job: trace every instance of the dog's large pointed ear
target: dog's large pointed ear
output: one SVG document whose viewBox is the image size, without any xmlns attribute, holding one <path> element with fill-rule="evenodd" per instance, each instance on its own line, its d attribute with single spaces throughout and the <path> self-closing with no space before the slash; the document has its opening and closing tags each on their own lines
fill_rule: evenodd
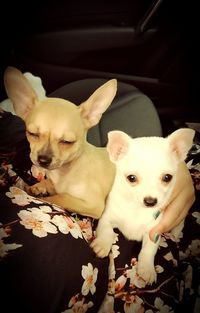
<svg viewBox="0 0 200 313">
<path fill-rule="evenodd" d="M 37 96 L 35 92 L 31 86 L 28 80 L 22 73 L 22 72 L 17 69 L 13 67 L 9 67 L 5 70 L 4 75 L 4 81 L 5 89 L 7 93 L 8 97 L 12 102 L 16 113 L 19 116 L 23 119 L 25 119 L 27 115 L 35 104 L 36 104 L 37 100 Z"/>
<path fill-rule="evenodd" d="M 191 129 L 187 128 L 181 128 L 175 131 L 167 137 L 167 139 L 169 142 L 171 151 L 175 154 L 179 161 L 184 161 L 189 151 L 192 146 L 195 133 L 195 131 Z"/>
<path fill-rule="evenodd" d="M 108 140 L 107 147 L 106 147 L 109 154 L 110 160 L 113 162 L 117 161 L 123 158 L 126 154 L 128 150 L 130 143 L 131 137 L 129 136 L 125 133 L 121 131 L 110 131 L 108 134 Z"/>
<path fill-rule="evenodd" d="M 81 110 L 81 114 L 85 123 L 86 128 L 88 129 L 94 126 L 98 123 L 101 118 L 102 115 L 110 105 L 112 102 L 116 94 L 117 90 L 117 81 L 116 79 L 112 79 L 107 82 L 101 86 L 83 103 L 79 106 L 80 110 Z"/>
</svg>

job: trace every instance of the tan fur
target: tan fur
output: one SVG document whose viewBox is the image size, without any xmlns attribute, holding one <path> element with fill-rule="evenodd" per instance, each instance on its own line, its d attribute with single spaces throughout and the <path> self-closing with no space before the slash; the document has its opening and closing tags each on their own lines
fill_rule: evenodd
<svg viewBox="0 0 200 313">
<path fill-rule="evenodd" d="M 105 206 L 105 201 L 113 182 L 115 171 L 115 166 L 110 162 L 106 148 L 98 148 L 88 143 L 86 139 L 88 129 L 96 125 L 104 112 L 111 103 L 116 93 L 117 87 L 117 83 L 115 79 L 110 80 L 95 91 L 85 102 L 78 106 L 66 100 L 59 98 L 50 98 L 46 97 L 42 100 L 38 100 L 37 95 L 24 75 L 18 70 L 12 67 L 8 67 L 5 72 L 4 79 L 5 86 L 8 96 L 13 103 L 16 114 L 20 116 L 25 122 L 27 131 L 27 138 L 30 144 L 31 151 L 30 156 L 33 163 L 37 166 L 44 167 L 48 178 L 33 186 L 27 186 L 27 190 L 30 194 L 44 197 L 47 193 L 51 195 L 44 198 L 46 201 L 57 204 L 70 211 L 97 218 L 101 216 Z"/>
</svg>

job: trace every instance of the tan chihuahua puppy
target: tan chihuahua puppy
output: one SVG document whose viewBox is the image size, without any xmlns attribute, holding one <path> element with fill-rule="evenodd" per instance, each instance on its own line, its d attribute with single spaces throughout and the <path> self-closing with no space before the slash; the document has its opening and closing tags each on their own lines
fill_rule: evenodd
<svg viewBox="0 0 200 313">
<path fill-rule="evenodd" d="M 99 121 L 102 115 L 111 103 L 116 94 L 117 88 L 117 81 L 114 79 L 110 80 L 95 91 L 85 102 L 78 106 L 66 100 L 59 98 L 52 98 L 46 97 L 42 100 L 38 100 L 37 95 L 24 75 L 17 69 L 12 67 L 8 67 L 5 72 L 4 77 L 5 88 L 8 96 L 13 103 L 16 114 L 25 121 L 27 138 L 30 144 L 30 157 L 34 165 L 44 168 L 46 173 L 47 178 L 32 186 L 28 186 L 26 190 L 32 195 L 43 197 L 48 194 L 45 200 L 63 207 L 69 211 L 96 218 L 100 217 L 105 207 L 105 201 L 113 182 L 115 173 L 115 166 L 110 161 L 106 148 L 98 148 L 88 143 L 86 139 L 88 129 L 96 125 Z"/>
</svg>

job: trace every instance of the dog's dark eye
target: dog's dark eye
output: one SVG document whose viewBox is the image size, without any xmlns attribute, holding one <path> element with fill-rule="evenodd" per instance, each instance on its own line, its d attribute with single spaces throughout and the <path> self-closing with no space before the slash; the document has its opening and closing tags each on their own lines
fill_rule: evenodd
<svg viewBox="0 0 200 313">
<path fill-rule="evenodd" d="M 171 181 L 173 176 L 170 174 L 165 174 L 164 176 L 163 174 L 162 181 L 167 183 Z"/>
<path fill-rule="evenodd" d="M 34 133 L 29 131 L 27 131 L 27 134 L 32 137 L 36 139 L 39 138 L 39 134 L 38 133 Z"/>
<path fill-rule="evenodd" d="M 137 176 L 132 174 L 127 176 L 127 180 L 131 183 L 133 183 L 137 182 Z"/>
</svg>

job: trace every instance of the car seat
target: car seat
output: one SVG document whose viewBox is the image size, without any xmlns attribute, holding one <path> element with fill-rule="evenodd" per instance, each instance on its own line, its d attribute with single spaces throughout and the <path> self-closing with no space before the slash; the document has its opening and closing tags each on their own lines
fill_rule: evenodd
<svg viewBox="0 0 200 313">
<path fill-rule="evenodd" d="M 118 82 L 118 88 L 116 96 L 112 103 L 102 117 L 99 124 L 89 130 L 88 135 L 88 141 L 97 146 L 105 146 L 107 142 L 107 133 L 110 131 L 115 129 L 123 131 L 133 137 L 150 136 L 162 136 L 162 129 L 158 113 L 154 105 L 148 96 L 147 96 L 135 87 L 129 84 L 121 82 Z M 107 81 L 106 79 L 98 78 L 93 78 L 89 79 L 84 79 L 69 83 L 59 88 L 47 96 L 53 97 L 60 97 L 68 100 L 78 105 L 86 100 L 96 89 Z"/>
</svg>

